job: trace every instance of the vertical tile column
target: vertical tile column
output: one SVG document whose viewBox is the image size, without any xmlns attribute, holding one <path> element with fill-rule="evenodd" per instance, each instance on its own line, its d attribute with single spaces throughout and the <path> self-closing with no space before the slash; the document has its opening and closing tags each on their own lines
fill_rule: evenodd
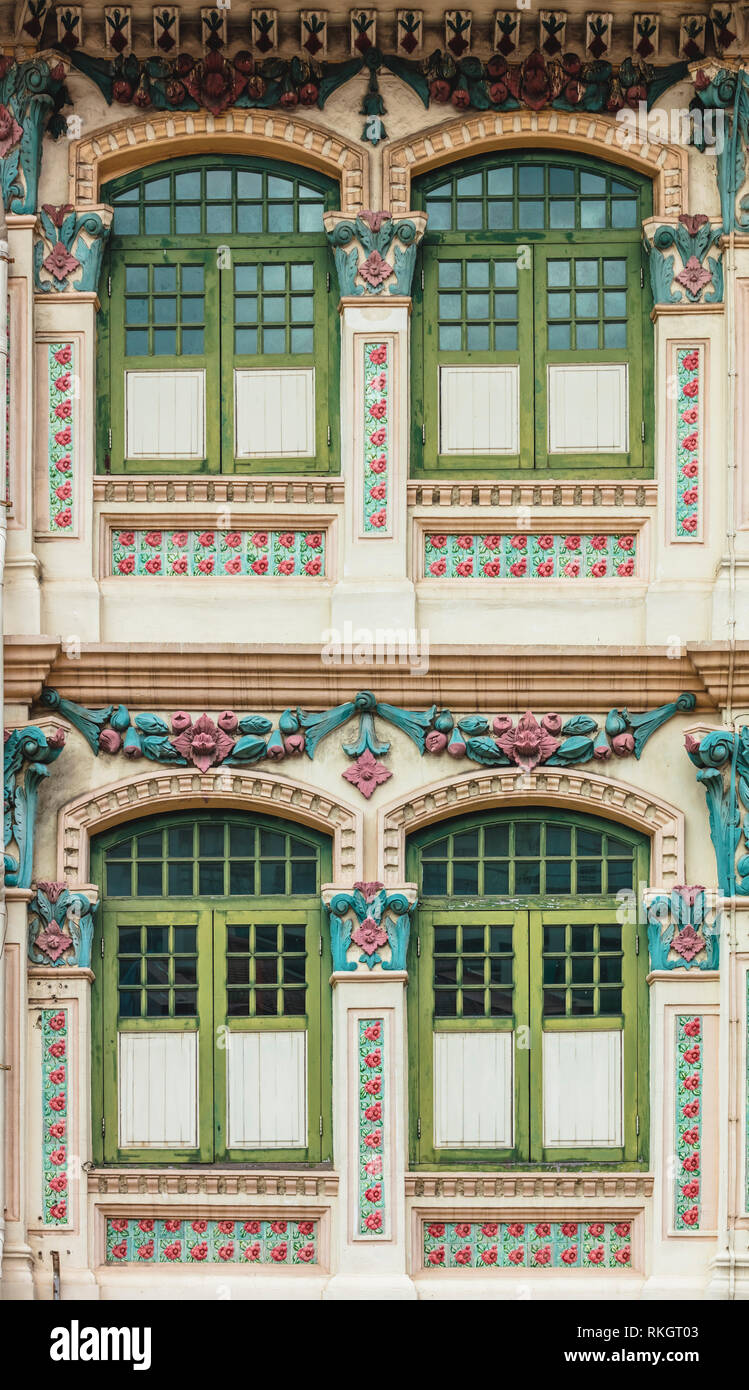
<svg viewBox="0 0 749 1390">
<path fill-rule="evenodd" d="M 408 1272 L 408 1237 L 405 1208 L 405 1174 L 407 1162 L 407 1122 L 406 951 L 415 895 L 412 885 L 397 891 L 374 884 L 354 884 L 353 889 L 323 888 L 323 898 L 329 917 L 333 958 L 333 1113 L 335 1165 L 340 1175 L 340 1203 L 331 1264 L 336 1272 L 323 1294 L 326 1300 L 408 1300 L 417 1297 Z"/>
</svg>

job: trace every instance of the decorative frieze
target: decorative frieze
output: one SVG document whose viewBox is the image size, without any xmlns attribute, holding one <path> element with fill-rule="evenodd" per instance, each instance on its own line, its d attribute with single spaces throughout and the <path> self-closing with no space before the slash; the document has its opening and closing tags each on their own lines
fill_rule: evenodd
<svg viewBox="0 0 749 1390">
<path fill-rule="evenodd" d="M 278 48 L 278 12 L 274 9 L 252 9 L 249 16 L 250 30 L 250 41 L 253 48 L 264 56 L 272 52 Z"/>
<path fill-rule="evenodd" d="M 111 575 L 118 576 L 177 578 L 232 578 L 301 578 L 306 580 L 326 577 L 326 531 L 269 531 L 242 529 L 229 530 L 152 530 L 116 530 L 111 533 Z"/>
<path fill-rule="evenodd" d="M 28 956 L 33 965 L 72 966 L 90 969 L 95 914 L 97 906 L 84 893 L 70 892 L 65 882 L 51 882 L 39 881 L 28 908 L 29 925 L 28 938 Z"/>
<path fill-rule="evenodd" d="M 458 60 L 470 52 L 472 37 L 472 12 L 465 10 L 445 11 L 445 44 L 451 55 Z"/>
<path fill-rule="evenodd" d="M 388 212 L 364 210 L 354 220 L 334 212 L 325 213 L 323 219 L 328 239 L 333 249 L 341 297 L 382 294 L 410 296 L 417 247 L 424 232 L 427 220 L 425 213 L 411 213 L 406 216 L 394 217 Z"/>
<path fill-rule="evenodd" d="M 446 534 L 426 533 L 424 537 L 423 579 L 429 580 L 566 579 L 629 579 L 637 577 L 637 536 L 633 532 L 625 535 L 599 534 L 520 533 L 516 534 Z"/>
<path fill-rule="evenodd" d="M 489 1217 L 482 1221 L 424 1221 L 423 1226 L 423 1265 L 425 1269 L 546 1269 L 565 1270 L 582 1268 L 620 1270 L 632 1269 L 632 1223 L 628 1221 L 561 1219 L 551 1221 L 505 1220 L 498 1222 Z"/>
<path fill-rule="evenodd" d="M 324 890 L 323 901 L 329 920 L 334 972 L 355 972 L 360 964 L 371 970 L 380 965 L 384 971 L 405 970 L 411 920 L 416 901 L 412 893 L 387 891 L 381 882 L 355 883 L 351 892 Z M 362 951 L 357 960 L 348 960 L 349 949 Z"/>
<path fill-rule="evenodd" d="M 385 1024 L 383 1018 L 369 1018 L 358 1020 L 358 1179 L 358 1232 L 360 1236 L 375 1238 L 386 1234 L 386 1187 L 387 1175 L 384 1168 L 384 1156 L 387 1123 L 386 1108 L 389 1104 L 385 1086 Z"/>
<path fill-rule="evenodd" d="M 493 48 L 495 52 L 506 59 L 516 52 L 520 43 L 520 10 L 516 8 L 512 10 L 496 11 L 495 15 Z"/>
<path fill-rule="evenodd" d="M 383 535 L 391 532 L 390 511 L 390 499 L 392 464 L 392 437 L 391 398 L 392 346 L 388 342 L 368 341 L 363 344 L 363 376 L 364 398 L 363 421 L 363 474 L 362 525 L 364 535 Z"/>
<path fill-rule="evenodd" d="M 210 6 L 200 8 L 201 30 L 201 40 L 204 52 L 208 54 L 220 51 L 227 44 L 227 12 L 225 6 Z"/>
<path fill-rule="evenodd" d="M 714 904 L 708 904 L 703 885 L 678 885 L 669 894 L 646 892 L 646 907 L 648 922 L 648 944 L 651 970 L 690 969 L 693 965 L 700 970 L 717 970 L 719 966 L 720 928 L 720 915 Z"/>
<path fill-rule="evenodd" d="M 703 1082 L 703 1019 L 700 1015 L 678 1014 L 675 1019 L 675 1093 L 676 1097 L 674 1149 L 676 1155 L 674 1225 L 677 1232 L 695 1232 L 700 1229 L 701 1207 Z"/>
<path fill-rule="evenodd" d="M 326 11 L 301 10 L 300 15 L 300 40 L 301 48 L 310 58 L 321 61 L 327 57 L 328 28 L 328 19 Z"/>
<path fill-rule="evenodd" d="M 47 344 L 48 387 L 48 466 L 49 531 L 56 535 L 73 535 L 76 529 L 74 521 L 75 509 L 74 488 L 76 484 L 76 436 L 77 426 L 75 406 L 77 378 L 76 373 L 75 344 L 68 342 L 56 342 Z"/>
<path fill-rule="evenodd" d="M 678 346 L 675 351 L 676 397 L 674 431 L 675 465 L 675 540 L 700 540 L 702 536 L 704 459 L 703 419 L 704 415 L 704 346 Z"/>
<path fill-rule="evenodd" d="M 70 1068 L 68 1051 L 69 1043 L 68 1009 L 41 1009 L 42 1170 L 43 1225 L 54 1227 L 70 1225 L 69 1192 L 68 1129 L 70 1109 L 69 1100 Z"/>
<path fill-rule="evenodd" d="M 398 52 L 404 54 L 407 58 L 411 58 L 421 50 L 423 39 L 423 10 L 399 9 L 396 13 L 396 46 Z"/>
<path fill-rule="evenodd" d="M 106 1264 L 238 1265 L 263 1265 L 271 1267 L 312 1266 L 319 1264 L 319 1221 L 300 1219 L 227 1219 L 221 1220 L 200 1218 L 164 1219 L 109 1217 L 106 1224 Z"/>
<path fill-rule="evenodd" d="M 637 58 L 647 61 L 658 56 L 660 21 L 660 16 L 658 12 L 635 14 L 633 24 L 633 52 Z"/>
<path fill-rule="evenodd" d="M 679 44 L 679 55 L 690 63 L 700 58 L 704 57 L 706 37 L 706 20 L 704 15 L 686 14 L 680 17 Z"/>
<path fill-rule="evenodd" d="M 180 11 L 179 6 L 173 5 L 168 6 L 160 5 L 153 9 L 154 45 L 162 54 L 169 54 L 179 47 L 180 35 Z"/>
<path fill-rule="evenodd" d="M 566 12 L 560 11 L 541 10 L 539 14 L 539 47 L 546 57 L 553 57 L 563 52 L 566 42 L 566 30 L 567 16 Z"/>
<path fill-rule="evenodd" d="M 84 33 L 83 6 L 58 5 L 56 12 L 58 45 L 67 52 L 71 52 L 83 43 Z"/>
<path fill-rule="evenodd" d="M 599 62 L 606 57 L 611 47 L 612 39 L 613 17 L 612 13 L 595 12 L 586 14 L 586 35 L 585 48 L 595 62 Z"/>
<path fill-rule="evenodd" d="M 712 25 L 713 38 L 716 50 L 721 57 L 725 56 L 730 57 L 736 56 L 740 46 L 743 23 L 740 7 L 736 4 L 724 3 L 720 3 L 711 5 L 709 14 Z"/>
<path fill-rule="evenodd" d="M 130 51 L 132 44 L 132 11 L 130 6 L 106 6 L 104 10 L 104 46 L 119 55 Z"/>
<path fill-rule="evenodd" d="M 646 224 L 643 244 L 648 257 L 652 293 L 655 304 L 714 304 L 723 302 L 723 285 L 722 252 L 719 247 L 716 257 L 708 254 L 719 242 L 724 233 L 720 224 L 713 225 L 705 214 L 689 215 L 682 213 L 674 224 Z M 665 254 L 673 247 L 679 259 L 679 269 L 675 269 L 675 256 Z"/>
<path fill-rule="evenodd" d="M 48 736 L 40 727 L 31 725 L 5 733 L 4 758 L 4 847 L 5 887 L 29 888 L 31 884 L 35 822 L 39 784 L 50 774 L 48 768 L 59 756 L 65 744 L 66 732 L 63 727 Z M 16 854 L 11 852 L 15 845 Z"/>
<path fill-rule="evenodd" d="M 352 9 L 350 13 L 350 44 L 352 56 L 365 56 L 376 44 L 377 9 Z"/>
</svg>

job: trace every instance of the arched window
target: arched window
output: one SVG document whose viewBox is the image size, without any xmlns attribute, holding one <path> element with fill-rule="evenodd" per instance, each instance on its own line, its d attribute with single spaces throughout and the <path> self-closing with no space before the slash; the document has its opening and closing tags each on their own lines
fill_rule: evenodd
<svg viewBox="0 0 749 1390">
<path fill-rule="evenodd" d="M 413 1153 L 416 1163 L 556 1162 L 636 1163 L 646 1158 L 647 1059 L 644 1045 L 647 998 L 644 982 L 647 945 L 641 955 L 634 906 L 639 885 L 647 879 L 648 850 L 644 837 L 621 825 L 551 809 L 496 812 L 430 827 L 410 840 L 408 875 L 419 883 L 418 931 L 410 969 L 418 979 L 410 997 L 412 1046 L 416 1048 Z"/>
<path fill-rule="evenodd" d="M 652 187 L 642 175 L 594 159 L 534 150 L 484 156 L 414 179 L 413 203 L 429 213 L 423 248 L 423 292 L 417 298 L 414 325 L 414 401 L 423 401 L 423 415 L 416 411 L 413 438 L 415 472 L 467 471 L 476 476 L 540 469 L 553 476 L 584 476 L 604 470 L 611 476 L 652 476 L 652 426 L 645 391 L 652 367 L 651 305 L 642 266 L 641 221 L 652 212 Z"/>
<path fill-rule="evenodd" d="M 338 185 L 316 172 L 257 159 L 213 156 L 165 162 L 117 179 L 104 187 L 101 196 L 115 208 L 106 275 L 107 294 L 99 334 L 99 467 L 118 472 L 277 472 L 303 468 L 321 472 L 337 471 L 331 408 L 337 396 L 337 321 L 329 290 L 328 250 L 322 222 L 323 210 L 338 203 Z"/>
<path fill-rule="evenodd" d="M 321 1058 L 329 1051 L 329 1021 L 321 990 L 329 970 L 321 953 L 320 880 L 331 873 L 329 841 L 305 827 L 234 812 L 186 812 L 126 824 L 96 838 L 92 848 L 92 870 L 101 888 L 102 967 L 94 989 L 94 1091 L 101 1101 L 101 1130 L 95 1106 L 94 1142 L 100 1160 L 114 1162 L 320 1159 L 330 1151 L 330 1078 Z"/>
</svg>

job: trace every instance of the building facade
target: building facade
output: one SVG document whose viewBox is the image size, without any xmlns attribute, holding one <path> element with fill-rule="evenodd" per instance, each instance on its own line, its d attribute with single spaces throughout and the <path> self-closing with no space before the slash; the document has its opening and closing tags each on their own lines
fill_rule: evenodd
<svg viewBox="0 0 749 1390">
<path fill-rule="evenodd" d="M 749 459 L 746 443 L 749 283 L 749 33 L 742 5 L 659 5 L 654 12 L 514 9 L 300 11 L 289 7 L 26 4 L 0 4 L 0 161 L 6 226 L 0 299 L 7 298 L 4 549 L 5 917 L 0 969 L 2 1292 L 5 1299 L 217 1298 L 389 1298 L 748 1298 L 747 1007 L 749 952 Z"/>
</svg>

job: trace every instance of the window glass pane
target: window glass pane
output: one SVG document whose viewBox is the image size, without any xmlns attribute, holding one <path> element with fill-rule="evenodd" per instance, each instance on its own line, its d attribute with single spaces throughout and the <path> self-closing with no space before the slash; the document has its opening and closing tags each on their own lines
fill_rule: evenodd
<svg viewBox="0 0 749 1390">
<path fill-rule="evenodd" d="M 232 176 L 230 171 L 220 170 L 208 170 L 206 174 L 206 199 L 211 200 L 232 198 Z"/>
</svg>

